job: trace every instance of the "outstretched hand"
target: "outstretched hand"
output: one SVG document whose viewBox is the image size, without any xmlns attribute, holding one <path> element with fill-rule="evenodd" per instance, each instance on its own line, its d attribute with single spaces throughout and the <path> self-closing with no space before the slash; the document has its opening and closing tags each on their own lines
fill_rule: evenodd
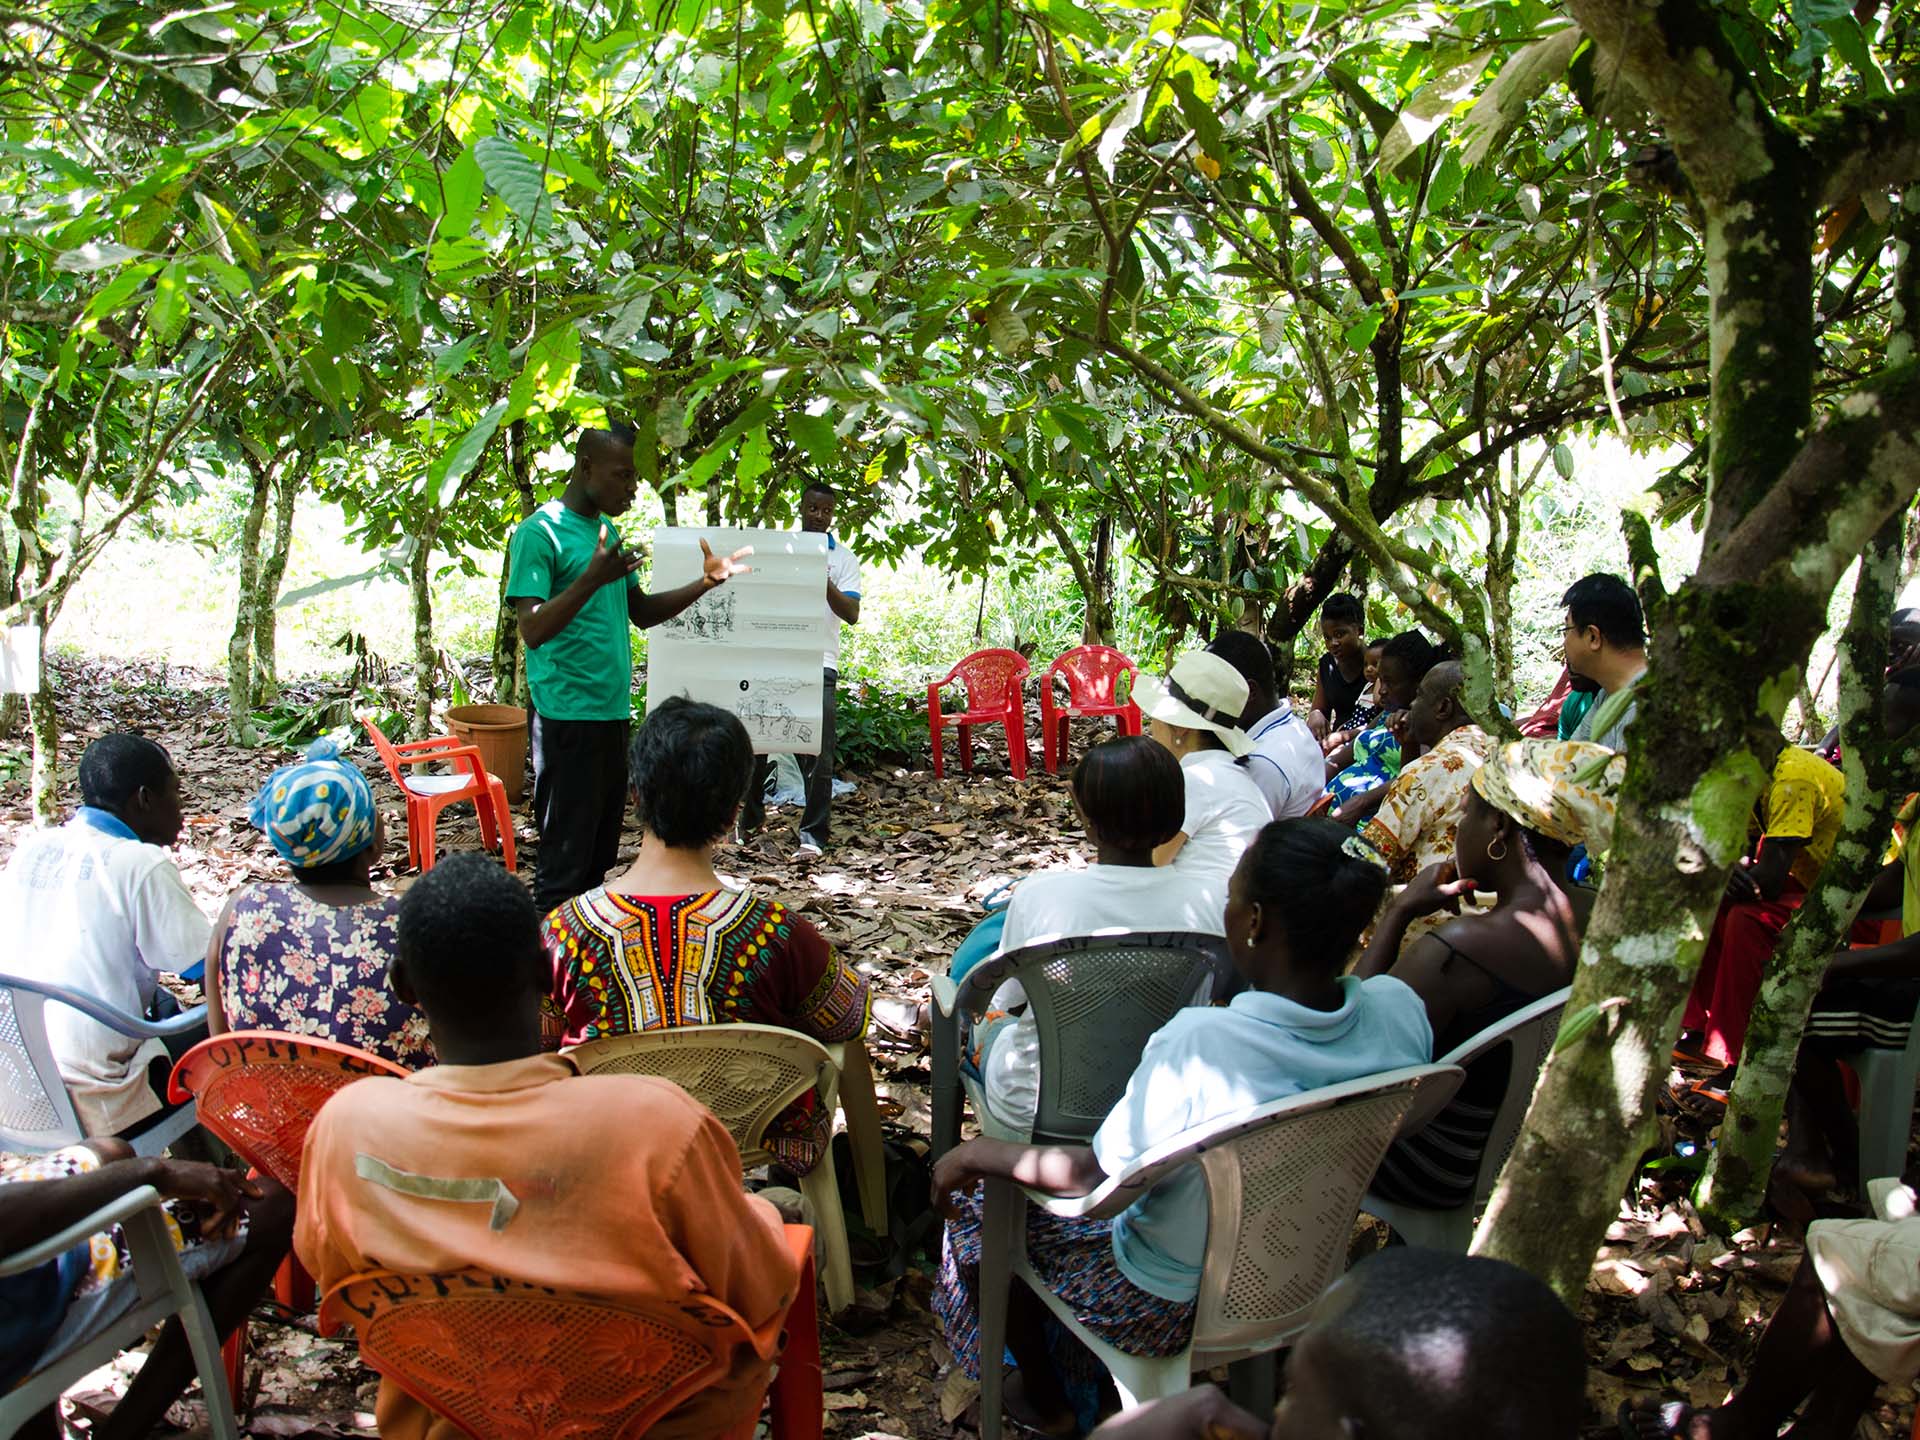
<svg viewBox="0 0 1920 1440">
<path fill-rule="evenodd" d="M 612 582 L 622 582 L 637 571 L 644 560 L 644 555 L 637 553 L 630 555 L 621 549 L 604 521 L 600 527 L 598 540 L 585 572 L 586 577 L 595 588 Z"/>
<path fill-rule="evenodd" d="M 703 559 L 702 564 L 703 577 L 709 588 L 722 584 L 732 576 L 751 572 L 752 566 L 740 563 L 743 557 L 752 555 L 754 551 L 752 546 L 743 547 L 726 557 L 716 556 L 704 538 L 699 541 Z"/>
<path fill-rule="evenodd" d="M 259 1199 L 264 1193 L 260 1185 L 235 1171 L 200 1162 L 165 1160 L 155 1178 L 155 1187 L 164 1197 L 189 1204 L 198 1216 L 203 1234 L 211 1238 L 225 1238 L 234 1232 L 243 1213 L 246 1199 Z"/>
<path fill-rule="evenodd" d="M 1420 916 L 1444 910 L 1456 916 L 1460 913 L 1462 900 L 1474 895 L 1477 887 L 1475 881 L 1459 878 L 1453 861 L 1442 861 L 1424 869 L 1407 885 L 1399 902 Z"/>
</svg>

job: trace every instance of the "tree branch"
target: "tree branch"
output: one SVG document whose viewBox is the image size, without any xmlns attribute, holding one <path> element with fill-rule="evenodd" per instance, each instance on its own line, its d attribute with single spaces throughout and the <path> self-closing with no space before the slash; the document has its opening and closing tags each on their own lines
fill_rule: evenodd
<svg viewBox="0 0 1920 1440">
<path fill-rule="evenodd" d="M 1856 101 L 1838 107 L 1814 120 L 1807 144 L 1814 174 L 1821 176 L 1818 204 L 1823 212 L 1866 191 L 1903 187 L 1920 179 L 1920 91 L 1906 89 L 1890 97 Z"/>
</svg>

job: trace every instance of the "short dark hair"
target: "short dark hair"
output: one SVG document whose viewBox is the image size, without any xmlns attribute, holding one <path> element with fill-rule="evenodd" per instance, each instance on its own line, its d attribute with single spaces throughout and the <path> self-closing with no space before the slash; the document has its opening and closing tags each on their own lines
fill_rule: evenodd
<svg viewBox="0 0 1920 1440">
<path fill-rule="evenodd" d="M 1248 682 L 1249 700 L 1240 722 L 1243 728 L 1258 720 L 1265 712 L 1259 709 L 1266 697 L 1277 697 L 1277 681 L 1271 648 L 1263 639 L 1247 631 L 1235 629 L 1220 632 L 1207 649 L 1228 662 Z"/>
<path fill-rule="evenodd" d="M 1149 852 L 1171 840 L 1184 826 L 1185 787 L 1180 764 L 1170 751 L 1146 735 L 1111 738 L 1093 746 L 1076 766 L 1071 781 L 1073 793 L 1096 839 L 1132 852 Z"/>
<path fill-rule="evenodd" d="M 638 818 L 646 831 L 673 848 L 695 848 L 717 840 L 733 821 L 755 771 L 753 746 L 744 725 L 734 714 L 715 706 L 675 695 L 651 712 L 637 729 L 630 748 L 629 775 Z"/>
<path fill-rule="evenodd" d="M 1639 599 L 1632 586 L 1619 576 L 1597 571 L 1577 581 L 1564 593 L 1561 603 L 1568 609 L 1571 624 L 1580 629 L 1597 627 L 1608 644 L 1621 649 L 1644 649 L 1646 642 L 1643 613 Z"/>
<path fill-rule="evenodd" d="M 804 485 L 801 492 L 802 496 L 815 493 L 822 494 L 831 499 L 837 499 L 837 492 L 832 485 L 822 480 L 814 479 Z"/>
<path fill-rule="evenodd" d="M 540 918 L 525 887 L 492 860 L 474 851 L 448 855 L 413 883 L 400 900 L 396 920 L 396 953 L 416 998 L 429 1018 L 472 1024 L 484 1023 L 518 999 L 545 991 L 548 977 L 540 941 Z"/>
<path fill-rule="evenodd" d="M 1271 822 L 1258 833 L 1243 862 L 1247 899 L 1257 902 L 1279 923 L 1295 960 L 1336 975 L 1343 971 L 1362 930 L 1371 922 L 1389 882 L 1384 862 L 1369 852 L 1353 829 L 1330 820 L 1299 818 Z"/>
<path fill-rule="evenodd" d="M 116 810 L 128 803 L 141 788 L 159 790 L 174 773 L 168 752 L 153 740 L 130 732 L 109 733 L 86 746 L 77 771 L 83 804 L 96 809 Z"/>
<path fill-rule="evenodd" d="M 1345 622 L 1364 627 L 1364 605 L 1358 597 L 1348 592 L 1337 592 L 1328 596 L 1321 606 L 1320 618 L 1322 622 Z"/>
<path fill-rule="evenodd" d="M 1507 1262 L 1431 1249 L 1398 1247 L 1374 1254 L 1355 1266 L 1321 1304 L 1325 1314 L 1302 1336 L 1301 1361 L 1322 1368 L 1330 1396 L 1373 1434 L 1393 1435 L 1394 1440 L 1452 1440 L 1469 1434 L 1493 1440 L 1576 1440 L 1585 1419 L 1586 1355 L 1578 1321 L 1539 1278 Z"/>
<path fill-rule="evenodd" d="M 1435 665 L 1450 657 L 1445 646 L 1432 641 L 1417 629 L 1395 635 L 1386 641 L 1382 647 L 1382 661 L 1392 657 L 1416 683 Z"/>
</svg>

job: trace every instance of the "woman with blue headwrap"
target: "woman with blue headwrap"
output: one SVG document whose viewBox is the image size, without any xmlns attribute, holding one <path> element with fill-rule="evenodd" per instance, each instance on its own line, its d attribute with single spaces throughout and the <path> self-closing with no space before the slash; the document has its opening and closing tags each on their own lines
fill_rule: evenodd
<svg viewBox="0 0 1920 1440">
<path fill-rule="evenodd" d="M 370 786 L 359 769 L 339 758 L 338 747 L 325 739 L 310 747 L 303 760 L 273 772 L 251 806 L 249 818 L 293 871 L 291 883 L 249 885 L 233 895 L 215 927 L 205 973 L 210 1030 L 266 1029 L 330 1039 L 412 1068 L 434 1063 L 423 1015 L 392 995 L 386 975 L 396 950 L 397 897 L 381 897 L 372 886 L 371 870 L 384 849 L 384 832 Z"/>
</svg>

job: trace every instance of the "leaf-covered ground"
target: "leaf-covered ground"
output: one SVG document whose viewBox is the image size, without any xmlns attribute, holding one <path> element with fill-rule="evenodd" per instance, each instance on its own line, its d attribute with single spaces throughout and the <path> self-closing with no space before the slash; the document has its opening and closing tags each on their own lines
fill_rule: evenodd
<svg viewBox="0 0 1920 1440">
<path fill-rule="evenodd" d="M 1064 781 L 1036 770 L 1024 783 L 1005 774 L 1003 750 L 988 749 L 974 778 L 890 769 L 856 776 L 857 792 L 835 804 L 833 846 L 823 861 L 797 865 L 792 854 L 792 811 L 775 811 L 760 842 L 721 855 L 722 873 L 776 890 L 873 976 L 877 993 L 913 1003 L 978 916 L 980 899 L 1004 880 L 1083 854 Z M 1612 1414 L 1623 1398 L 1660 1392 L 1713 1404 L 1739 1375 L 1801 1256 L 1797 1238 L 1781 1227 L 1758 1227 L 1727 1242 L 1708 1235 L 1684 1202 L 1648 1179 L 1614 1227 L 1582 1308 L 1589 1348 L 1593 1436 L 1613 1435 Z M 189 821 L 178 859 L 187 883 L 210 914 L 240 884 L 282 875 L 278 860 L 245 820 L 250 796 L 285 753 L 238 749 L 225 740 L 225 686 L 210 676 L 159 667 L 85 662 L 61 666 L 63 793 L 71 801 L 73 767 L 87 741 L 110 729 L 139 728 L 166 743 L 187 785 Z M 964 1436 L 974 1432 L 973 1387 L 954 1372 L 928 1307 L 927 1261 L 920 1256 L 900 1274 L 866 1271 L 858 1306 L 825 1332 L 829 1434 L 846 1440 Z M 373 1380 L 348 1342 L 320 1339 L 304 1326 L 262 1319 L 253 1325 L 250 1434 L 337 1437 L 371 1432 Z M 928 1075 L 925 1052 L 881 1033 L 872 1046 L 884 1113 L 902 1128 L 925 1133 Z M 112 1401 L 139 1360 L 130 1355 L 90 1377 L 73 1393 L 78 1425 Z M 1892 1386 L 1860 1428 L 1863 1436 L 1905 1435 L 1913 1417 L 1913 1392 Z M 0 786 L 0 861 L 29 820 L 24 771 Z M 441 849 L 478 848 L 479 836 L 469 811 L 443 816 Z M 398 792 L 379 774 L 376 788 L 395 838 L 404 834 Z M 523 805 L 518 815 L 523 874 L 534 856 L 534 839 Z M 293 686 L 294 695 L 329 698 L 320 686 Z M 189 1425 L 197 1417 L 190 1403 L 173 1417 Z M 380 884 L 405 884 L 389 865 Z M 370 751 L 356 756 L 374 774 Z M 629 825 L 626 854 L 638 842 Z"/>
</svg>

